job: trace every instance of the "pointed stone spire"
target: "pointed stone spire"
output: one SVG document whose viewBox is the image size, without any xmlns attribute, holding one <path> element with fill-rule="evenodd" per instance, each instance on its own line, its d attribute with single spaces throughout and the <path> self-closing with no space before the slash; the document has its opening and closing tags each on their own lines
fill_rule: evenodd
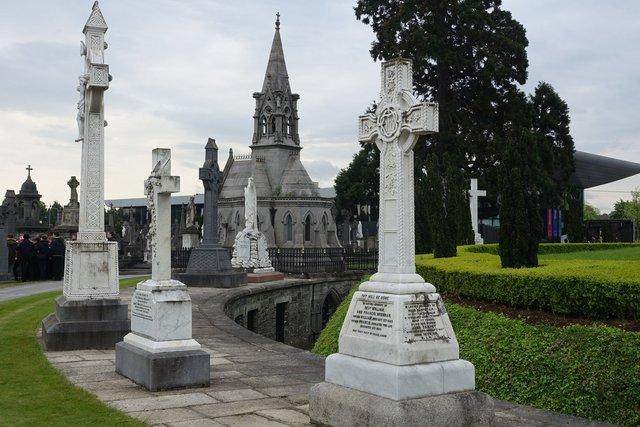
<svg viewBox="0 0 640 427">
<path fill-rule="evenodd" d="M 106 31 L 108 27 L 105 20 L 99 7 L 98 1 L 95 1 L 92 8 L 92 11 L 85 25 L 84 32 L 86 32 L 88 28 L 98 29 Z"/>
<path fill-rule="evenodd" d="M 270 87 L 272 91 L 290 91 L 288 76 L 285 61 L 280 33 L 280 14 L 277 12 L 276 26 L 268 63 L 263 84 L 262 91 L 263 93 Z"/>
</svg>

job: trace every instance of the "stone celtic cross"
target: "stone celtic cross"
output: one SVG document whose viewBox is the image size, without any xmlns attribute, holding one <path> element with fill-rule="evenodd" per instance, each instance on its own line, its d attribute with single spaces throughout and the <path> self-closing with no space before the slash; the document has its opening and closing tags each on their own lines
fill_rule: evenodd
<svg viewBox="0 0 640 427">
<path fill-rule="evenodd" d="M 379 273 L 400 274 L 415 274 L 415 252 L 413 148 L 419 136 L 438 132 L 438 107 L 437 103 L 418 102 L 412 94 L 412 61 L 399 58 L 382 63 L 381 100 L 374 114 L 369 114 L 359 117 L 359 142 L 374 142 L 380 151 L 380 197 L 379 220 Z"/>
<path fill-rule="evenodd" d="M 205 147 L 205 161 L 202 168 L 199 169 L 199 177 L 202 182 L 205 189 L 203 220 L 203 228 L 204 226 L 202 246 L 218 246 L 218 195 L 223 175 L 219 168 L 217 155 L 218 149 L 214 139 L 210 138 Z"/>
<path fill-rule="evenodd" d="M 151 242 L 152 274 L 152 279 L 158 281 L 171 280 L 171 194 L 180 191 L 180 177 L 171 175 L 171 149 L 156 148 L 152 152 L 152 163 L 153 169 L 149 177 L 145 182 L 145 193 L 148 199 L 148 205 L 151 218 L 148 235 Z"/>
</svg>

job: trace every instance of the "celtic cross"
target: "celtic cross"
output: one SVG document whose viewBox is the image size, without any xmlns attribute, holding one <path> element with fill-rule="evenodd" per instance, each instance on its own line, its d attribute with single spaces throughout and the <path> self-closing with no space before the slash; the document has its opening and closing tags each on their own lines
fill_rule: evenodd
<svg viewBox="0 0 640 427">
<path fill-rule="evenodd" d="M 380 151 L 380 198 L 379 221 L 379 280 L 386 281 L 384 274 L 415 274 L 414 180 L 413 161 L 413 148 L 419 136 L 438 132 L 438 103 L 418 102 L 412 94 L 412 61 L 400 58 L 382 63 L 381 81 L 381 99 L 375 113 L 359 117 L 359 142 L 374 142 Z"/>
</svg>

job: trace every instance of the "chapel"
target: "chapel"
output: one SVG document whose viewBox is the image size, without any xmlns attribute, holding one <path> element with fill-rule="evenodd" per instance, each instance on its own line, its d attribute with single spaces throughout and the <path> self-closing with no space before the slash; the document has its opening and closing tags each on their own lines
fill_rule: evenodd
<svg viewBox="0 0 640 427">
<path fill-rule="evenodd" d="M 249 177 L 253 176 L 258 200 L 258 228 L 267 238 L 269 247 L 288 248 L 319 248 L 340 247 L 336 234 L 333 198 L 324 196 L 316 183 L 312 181 L 300 159 L 301 144 L 298 125 L 298 94 L 292 93 L 285 61 L 280 33 L 280 21 L 278 14 L 272 45 L 261 91 L 253 94 L 255 105 L 253 135 L 249 154 L 235 156 L 231 149 L 223 171 L 223 182 L 219 197 L 219 237 L 223 246 L 231 247 L 237 233 L 244 228 L 244 189 L 247 185 Z"/>
</svg>

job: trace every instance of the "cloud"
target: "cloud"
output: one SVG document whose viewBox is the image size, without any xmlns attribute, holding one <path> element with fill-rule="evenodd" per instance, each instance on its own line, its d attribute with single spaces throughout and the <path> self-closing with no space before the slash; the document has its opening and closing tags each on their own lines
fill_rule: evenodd
<svg viewBox="0 0 640 427">
<path fill-rule="evenodd" d="M 347 165 L 358 148 L 356 119 L 378 95 L 379 65 L 370 59 L 369 50 L 373 36 L 370 28 L 355 20 L 352 1 L 334 0 L 307 2 L 242 0 L 234 2 L 218 0 L 155 0 L 151 2 L 104 1 L 100 4 L 108 24 L 106 60 L 114 77 L 106 97 L 106 198 L 142 197 L 142 183 L 149 173 L 151 149 L 158 146 L 173 148 L 173 172 L 181 176 L 183 195 L 203 191 L 197 174 L 204 157 L 203 147 L 208 137 L 216 138 L 223 164 L 229 147 L 237 154 L 248 152 L 252 132 L 253 92 L 260 90 L 272 39 L 275 10 L 282 14 L 282 37 L 292 89 L 301 95 L 299 105 L 302 158 L 312 178 L 324 186 L 331 185 L 338 170 Z M 0 190 L 19 187 L 26 176 L 26 164 L 34 165 L 34 177 L 45 202 L 68 199 L 67 177 L 80 174 L 80 145 L 74 142 L 77 75 L 83 70 L 78 47 L 91 4 L 85 0 L 46 1 L 36 0 L 25 2 L 5 2 L 0 19 L 0 167 Z M 634 96 L 640 87 L 636 71 L 640 66 L 640 35 L 636 23 L 640 2 L 617 0 L 614 7 L 598 0 L 532 1 L 505 0 L 505 6 L 525 25 L 529 39 L 530 79 L 525 88 L 530 91 L 540 79 L 551 83 L 568 102 L 572 113 L 572 130 L 578 149 L 640 162 L 640 123 L 636 120 L 640 99 Z M 621 193 L 587 193 L 587 200 L 607 212 Z M 640 186 L 640 178 L 633 178 L 604 187 L 625 190 Z"/>
</svg>

